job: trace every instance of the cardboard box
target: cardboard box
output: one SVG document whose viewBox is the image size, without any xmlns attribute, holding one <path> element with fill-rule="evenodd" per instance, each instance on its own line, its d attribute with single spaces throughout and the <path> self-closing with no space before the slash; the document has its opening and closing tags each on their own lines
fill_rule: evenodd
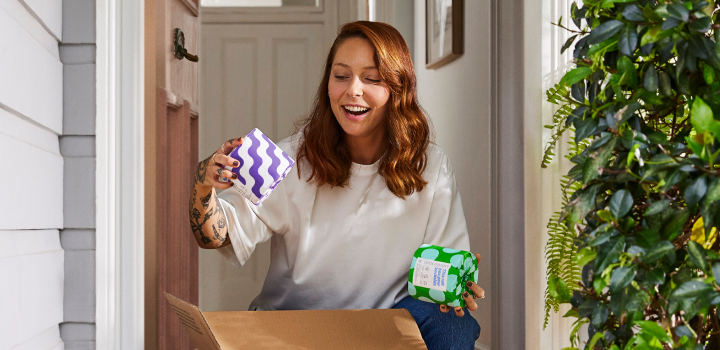
<svg viewBox="0 0 720 350">
<path fill-rule="evenodd" d="M 427 349 L 414 319 L 406 309 L 338 310 L 244 311 L 203 312 L 196 306 L 165 293 L 168 300 L 199 350 L 266 349 L 365 349 Z"/>
</svg>

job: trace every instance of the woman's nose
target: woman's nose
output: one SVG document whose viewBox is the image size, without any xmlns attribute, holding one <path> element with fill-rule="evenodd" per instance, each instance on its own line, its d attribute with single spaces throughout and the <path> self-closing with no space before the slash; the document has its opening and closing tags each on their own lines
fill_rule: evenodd
<svg viewBox="0 0 720 350">
<path fill-rule="evenodd" d="M 348 95 L 352 97 L 361 96 L 363 95 L 362 84 L 359 78 L 354 78 L 348 88 L 347 93 Z"/>
</svg>

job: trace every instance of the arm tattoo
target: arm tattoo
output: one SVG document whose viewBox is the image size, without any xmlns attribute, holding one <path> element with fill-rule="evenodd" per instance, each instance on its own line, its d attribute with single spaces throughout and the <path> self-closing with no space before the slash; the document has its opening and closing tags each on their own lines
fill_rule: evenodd
<svg viewBox="0 0 720 350">
<path fill-rule="evenodd" d="M 211 190 L 207 195 L 207 196 L 200 198 L 200 200 L 204 209 L 208 209 L 210 200 L 213 192 Z"/>
<path fill-rule="evenodd" d="M 214 239 L 218 242 L 215 244 L 219 247 L 220 246 L 226 241 L 227 237 L 227 233 L 226 233 L 222 236 L 220 235 L 215 226 L 216 225 L 212 225 L 212 227 L 214 234 L 213 239 Z"/>
<path fill-rule="evenodd" d="M 210 161 L 211 157 L 209 157 L 198 164 L 195 175 L 195 183 L 204 183 L 207 170 L 208 164 Z"/>
<path fill-rule="evenodd" d="M 204 235 L 202 228 L 211 216 L 210 212 L 206 213 L 202 222 L 200 222 L 201 214 L 196 208 L 193 207 L 191 217 L 191 226 L 194 233 L 197 232 L 201 236 L 201 240 L 203 244 L 208 244 L 213 241 Z"/>
<path fill-rule="evenodd" d="M 218 197 L 216 195 L 215 199 L 216 203 L 216 207 L 215 212 L 214 214 L 220 212 L 221 208 L 221 205 Z"/>
</svg>

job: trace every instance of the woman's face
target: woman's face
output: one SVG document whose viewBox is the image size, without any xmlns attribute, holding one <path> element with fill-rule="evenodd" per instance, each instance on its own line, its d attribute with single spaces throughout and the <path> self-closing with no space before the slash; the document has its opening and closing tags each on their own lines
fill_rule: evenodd
<svg viewBox="0 0 720 350">
<path fill-rule="evenodd" d="M 360 38 L 349 38 L 339 46 L 334 58 L 328 84 L 329 96 L 333 112 L 340 125 L 348 136 L 362 138 L 385 138 L 385 117 L 386 107 L 389 97 L 389 88 L 381 79 L 379 72 L 374 62 L 375 50 L 368 40 Z"/>
</svg>

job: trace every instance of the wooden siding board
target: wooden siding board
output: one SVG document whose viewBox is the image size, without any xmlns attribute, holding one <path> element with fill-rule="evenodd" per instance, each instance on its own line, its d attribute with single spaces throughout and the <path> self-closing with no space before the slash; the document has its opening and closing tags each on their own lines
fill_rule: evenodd
<svg viewBox="0 0 720 350">
<path fill-rule="evenodd" d="M 4 9 L 8 13 L 15 19 L 16 23 L 20 25 L 42 46 L 54 57 L 58 58 L 59 56 L 58 39 L 51 34 L 34 16 L 19 0 L 0 0 L 0 8 Z"/>
<path fill-rule="evenodd" d="M 28 6 L 37 16 L 42 22 L 47 30 L 49 30 L 58 40 L 62 40 L 62 0 L 23 0 Z"/>
<path fill-rule="evenodd" d="M 0 284 L 0 309 L 4 315 L 0 320 L 0 350 L 9 349 L 50 349 L 53 344 L 53 336 L 59 343 L 58 323 L 62 322 L 63 314 L 63 303 L 64 253 L 60 245 L 58 230 L 20 230 L 16 231 L 0 231 L 0 239 L 3 243 L 0 247 L 0 281 L 10 282 Z M 44 344 L 49 346 L 36 347 L 35 344 Z M 50 328 L 52 335 L 47 335 Z"/>
<path fill-rule="evenodd" d="M 0 198 L 5 198 L 0 203 L 0 230 L 37 229 L 58 229 L 63 227 L 63 159 L 59 152 L 52 152 L 18 138 L 12 137 L 4 133 L 0 133 L 0 150 L 13 150 L 9 152 L 0 152 L 0 164 L 14 164 L 12 171 L 3 171 L 3 181 L 0 181 Z M 54 145 L 47 145 L 41 140 L 37 141 L 44 147 L 58 149 L 57 137 Z"/>
<path fill-rule="evenodd" d="M 62 98 L 63 90 L 63 66 L 59 59 L 58 49 L 56 44 L 55 54 L 51 53 L 22 26 L 3 5 L 0 9 L 0 38 L 0 67 L 0 74 L 3 78 L 3 84 L 0 84 L 0 105 L 4 105 L 20 114 L 31 119 L 58 134 L 62 134 L 63 102 Z"/>
</svg>

